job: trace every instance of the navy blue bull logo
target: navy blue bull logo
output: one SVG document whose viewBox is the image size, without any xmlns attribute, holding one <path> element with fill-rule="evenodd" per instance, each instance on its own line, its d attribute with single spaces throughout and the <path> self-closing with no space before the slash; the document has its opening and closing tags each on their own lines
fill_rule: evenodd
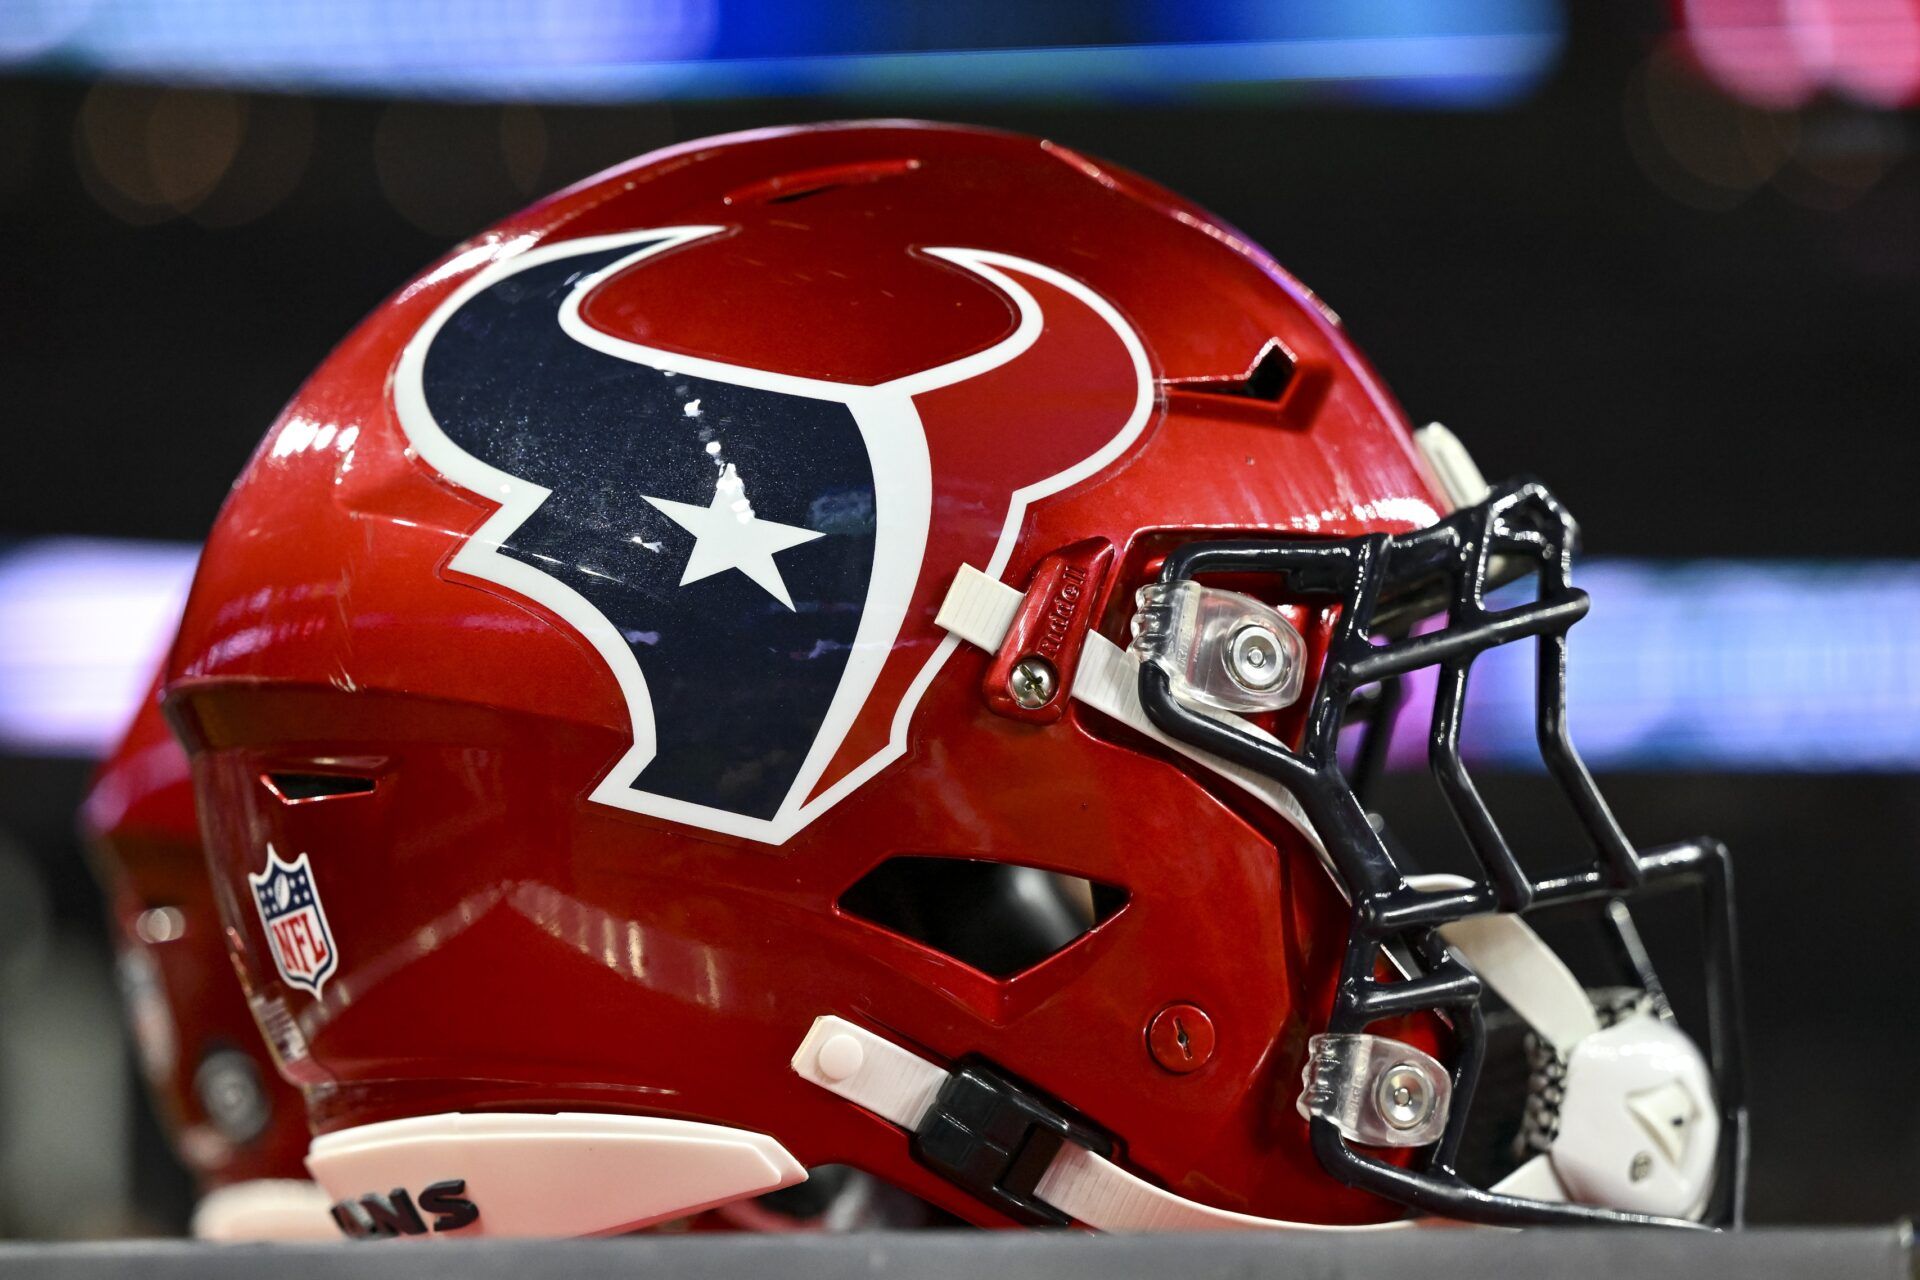
<svg viewBox="0 0 1920 1280">
<path fill-rule="evenodd" d="M 594 800 L 700 827 L 778 843 L 899 754 L 914 703 L 953 644 L 934 645 L 907 671 L 888 669 L 904 629 L 928 625 L 909 609 L 924 601 L 928 571 L 949 581 L 961 558 L 1000 573 L 1026 502 L 1100 469 L 1139 434 L 1151 405 L 1144 353 L 1117 313 L 1078 284 L 1036 265 L 981 251 L 929 250 L 1007 292 L 1021 315 L 1014 333 L 987 351 L 874 387 L 834 383 L 739 367 L 642 346 L 592 328 L 580 315 L 581 300 L 608 278 L 644 269 L 645 259 L 701 239 L 718 228 L 694 227 L 594 237 L 539 248 L 488 266 L 443 303 L 406 349 L 395 382 L 401 426 L 426 461 L 457 484 L 501 504 L 450 564 L 545 605 L 588 639 L 620 682 L 633 726 L 633 746 L 593 791 Z M 1067 442 L 1068 460 L 1005 488 L 999 541 L 961 547 L 935 516 L 940 489 L 926 396 L 1033 361 L 1049 322 L 1032 290 L 1077 302 L 1082 331 L 1097 326 L 1134 383 L 1091 443 Z M 871 706 L 883 685 L 893 706 Z"/>
</svg>

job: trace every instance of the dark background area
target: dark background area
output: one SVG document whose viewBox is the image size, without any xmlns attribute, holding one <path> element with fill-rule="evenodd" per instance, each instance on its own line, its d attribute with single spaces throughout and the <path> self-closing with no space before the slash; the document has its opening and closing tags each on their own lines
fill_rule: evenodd
<svg viewBox="0 0 1920 1280">
<path fill-rule="evenodd" d="M 339 337 L 387 293 L 454 242 L 543 193 L 668 141 L 775 123 L 895 113 L 957 119 L 1044 135 L 1151 176 L 1234 222 L 1329 300 L 1417 421 L 1441 418 L 1468 440 L 1488 474 L 1540 473 L 1582 518 L 1590 551 L 1655 558 L 1920 558 L 1913 492 L 1920 450 L 1920 183 L 1911 115 L 1820 102 L 1790 113 L 1739 107 L 1684 72 L 1664 43 L 1664 7 L 1575 4 L 1563 62 L 1538 94 L 1505 108 L 1467 113 L 1249 101 L 1035 105 L 811 99 L 588 107 L 255 97 L 250 117 L 305 143 L 308 159 L 284 196 L 260 217 L 222 226 L 218 190 L 203 219 L 146 220 L 103 187 L 84 140 L 91 121 L 142 89 L 69 78 L 0 79 L 0 418 L 9 484 L 0 538 L 66 533 L 196 541 L 272 416 Z M 1606 778 L 1630 833 L 1644 841 L 1719 834 L 1737 855 L 1755 1112 L 1751 1214 L 1759 1220 L 1882 1221 L 1920 1208 L 1920 971 L 1911 942 L 1920 890 L 1920 787 L 1909 774 L 1633 774 Z M 70 833 L 86 761 L 0 758 L 0 829 L 44 879 L 53 920 L 104 956 L 98 906 Z M 128 1192 L 154 1225 L 178 1221 L 186 1194 L 150 1125 L 139 1129 Z M 1525 777 L 1488 783 L 1522 832 L 1536 820 Z M 1812 598 L 1782 628 L 1848 627 Z"/>
<path fill-rule="evenodd" d="M 1719 100 L 1658 55 L 1660 9 L 1576 5 L 1564 63 L 1538 96 L 1504 111 L 1456 112 L 1220 105 L 1033 106 L 810 100 L 543 108 L 347 100 L 261 101 L 310 137 L 311 158 L 284 202 L 240 227 L 208 227 L 188 218 L 131 226 L 97 199 L 75 135 L 89 85 L 69 81 L 0 83 L 1 344 L 13 459 L 34 477 L 0 513 L 0 533 L 80 532 L 198 540 L 247 453 L 306 373 L 382 297 L 451 245 L 539 195 L 669 141 L 764 125 L 895 113 L 959 120 L 1044 135 L 1151 176 L 1244 229 L 1335 307 L 1415 418 L 1455 425 L 1491 475 L 1523 469 L 1548 477 L 1586 524 L 1592 550 L 1642 556 L 1909 556 L 1920 552 L 1909 487 L 1920 456 L 1920 180 L 1905 116 L 1814 110 L 1789 125 Z M 1669 189 L 1694 180 L 1646 143 L 1650 75 L 1699 113 L 1679 124 L 1702 146 L 1758 146 L 1745 132 L 1790 128 L 1824 148 L 1850 188 L 1812 174 L 1751 192 Z"/>
</svg>

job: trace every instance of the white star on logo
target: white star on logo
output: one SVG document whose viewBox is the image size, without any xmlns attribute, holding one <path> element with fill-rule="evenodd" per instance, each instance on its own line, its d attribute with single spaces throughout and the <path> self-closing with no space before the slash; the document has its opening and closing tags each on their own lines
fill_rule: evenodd
<svg viewBox="0 0 1920 1280">
<path fill-rule="evenodd" d="M 731 569 L 740 571 L 792 611 L 795 607 L 773 557 L 776 553 L 824 536 L 820 532 L 756 518 L 734 466 L 728 463 L 719 479 L 708 507 L 645 496 L 644 500 L 694 536 L 696 541 L 679 584 L 683 586 Z"/>
</svg>

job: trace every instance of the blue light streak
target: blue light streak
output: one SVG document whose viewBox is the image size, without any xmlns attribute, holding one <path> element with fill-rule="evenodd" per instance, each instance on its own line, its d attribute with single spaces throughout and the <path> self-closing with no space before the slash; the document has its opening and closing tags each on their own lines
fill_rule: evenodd
<svg viewBox="0 0 1920 1280">
<path fill-rule="evenodd" d="M 533 5 L 516 0 L 285 0 L 263 6 L 256 0 L 36 0 L 0 8 L 0 63 L 236 88 L 571 102 L 816 94 L 858 98 L 970 100 L 1037 99 L 1173 100 L 1212 93 L 1333 96 L 1350 101 L 1473 107 L 1497 105 L 1529 92 L 1551 71 L 1565 37 L 1558 0 L 1300 0 L 1287 6 L 1232 0 L 1182 0 L 1177 4 L 1046 6 L 1010 0 L 950 0 L 935 12 L 889 0 L 555 0 Z"/>
</svg>

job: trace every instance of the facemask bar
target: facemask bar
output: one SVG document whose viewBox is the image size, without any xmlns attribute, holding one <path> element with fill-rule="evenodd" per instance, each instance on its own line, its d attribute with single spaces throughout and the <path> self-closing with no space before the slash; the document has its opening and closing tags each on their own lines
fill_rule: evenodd
<svg viewBox="0 0 1920 1280">
<path fill-rule="evenodd" d="M 1315 1155 L 1340 1180 L 1437 1215 L 1498 1224 L 1553 1222 L 1698 1225 L 1600 1207 L 1535 1200 L 1473 1187 L 1455 1166 L 1485 1048 L 1481 981 L 1442 943 L 1437 926 L 1494 911 L 1526 913 L 1550 906 L 1591 903 L 1620 920 L 1626 900 L 1656 889 L 1691 885 L 1701 896 L 1713 1081 L 1722 1122 L 1709 1222 L 1738 1222 L 1743 1201 L 1745 1122 L 1730 872 L 1726 849 L 1710 838 L 1636 851 L 1615 820 L 1568 736 L 1565 691 L 1566 632 L 1588 609 L 1588 598 L 1568 581 L 1578 526 L 1540 483 L 1520 480 L 1414 533 L 1368 535 L 1340 542 L 1246 541 L 1187 544 L 1167 557 L 1160 581 L 1165 585 L 1216 574 L 1273 574 L 1285 598 L 1339 604 L 1340 612 L 1297 751 L 1176 700 L 1167 673 L 1149 662 L 1140 666 L 1140 701 L 1161 731 L 1279 781 L 1301 802 L 1353 907 L 1348 946 L 1328 1032 L 1358 1034 L 1380 1019 L 1420 1012 L 1438 1013 L 1453 1026 L 1452 1110 L 1421 1168 L 1407 1170 L 1347 1144 L 1330 1120 L 1310 1119 Z M 1429 666 L 1440 668 L 1428 746 L 1429 765 L 1485 876 L 1466 887 L 1416 890 L 1375 828 L 1338 761 L 1337 738 L 1351 700 L 1369 687 L 1389 705 L 1400 677 Z M 1572 870 L 1534 877 L 1521 866 L 1466 771 L 1458 749 L 1468 673 L 1474 658 L 1492 647 L 1529 638 L 1537 643 L 1536 735 L 1548 771 L 1563 790 L 1593 848 L 1593 857 Z M 1540 593 L 1533 603 L 1491 611 L 1484 600 L 1495 580 L 1537 569 Z M 1445 627 L 1375 645 L 1370 637 L 1445 604 Z M 1417 962 L 1405 980 L 1380 980 L 1377 965 L 1386 950 Z M 1628 952 L 1638 943 L 1629 926 L 1616 934 Z M 1385 738 L 1377 718 L 1368 738 Z M 1627 955 L 1643 973 L 1643 956 Z"/>
</svg>

